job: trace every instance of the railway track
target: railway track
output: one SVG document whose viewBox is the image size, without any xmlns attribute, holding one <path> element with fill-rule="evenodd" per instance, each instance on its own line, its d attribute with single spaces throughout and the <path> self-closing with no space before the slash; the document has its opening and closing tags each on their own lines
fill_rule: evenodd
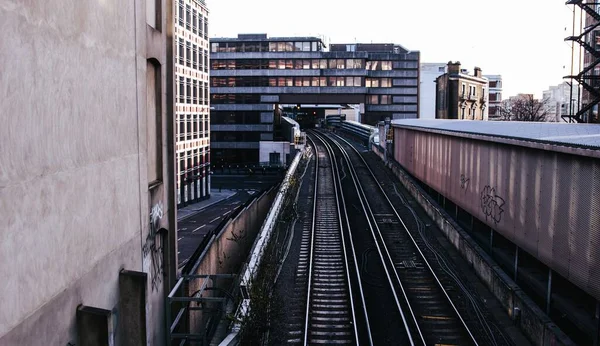
<svg viewBox="0 0 600 346">
<path fill-rule="evenodd" d="M 421 250 L 422 244 L 410 232 L 362 157 L 354 148 L 346 150 L 349 144 L 342 145 L 339 140 L 327 136 L 327 139 L 349 163 L 348 169 L 359 194 L 364 211 L 368 218 L 372 236 L 387 272 L 390 286 L 399 300 L 399 306 L 403 311 L 403 321 L 409 337 L 408 343 L 401 342 L 397 344 L 426 345 L 478 345 L 476 340 L 427 260 Z"/>
<path fill-rule="evenodd" d="M 325 146 L 312 142 L 316 152 L 314 200 L 314 208 L 312 214 L 312 224 L 310 236 L 303 236 L 301 247 L 300 260 L 306 262 L 305 273 L 298 273 L 307 277 L 306 311 L 304 325 L 303 344 L 344 344 L 355 345 L 359 344 L 355 311 L 347 252 L 342 232 L 343 222 L 338 192 L 335 164 Z"/>
</svg>

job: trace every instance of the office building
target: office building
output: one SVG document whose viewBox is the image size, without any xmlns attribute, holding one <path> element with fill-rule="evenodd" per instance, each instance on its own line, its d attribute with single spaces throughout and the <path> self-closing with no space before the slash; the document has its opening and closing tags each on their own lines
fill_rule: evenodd
<svg viewBox="0 0 600 346">
<path fill-rule="evenodd" d="M 269 37 L 265 34 L 241 34 L 234 38 L 211 38 L 211 148 L 214 165 L 231 164 L 258 164 L 268 149 L 270 160 L 266 164 L 285 163 L 287 159 L 282 152 L 272 150 L 272 142 L 283 142 L 280 128 L 282 115 L 299 116 L 301 125 L 306 126 L 315 123 L 314 118 L 324 118 L 326 105 L 333 109 L 359 110 L 361 122 L 373 124 L 386 118 L 416 118 L 418 114 L 418 88 L 419 52 L 409 50 L 397 44 L 333 44 L 328 48 L 318 37 Z"/>
<path fill-rule="evenodd" d="M 2 220 L 0 262 L 2 305 L 0 312 L 0 345 L 164 345 L 166 340 L 165 299 L 176 280 L 177 262 L 175 219 L 173 97 L 171 39 L 166 35 L 172 25 L 172 2 L 168 0 L 140 1 L 112 1 L 78 0 L 74 2 L 0 0 L 0 48 L 2 101 L 0 105 L 0 138 L 0 216 Z"/>
<path fill-rule="evenodd" d="M 174 34 L 175 38 L 175 71 L 176 89 L 175 93 L 176 139 L 177 198 L 178 206 L 182 206 L 209 197 L 210 193 L 210 133 L 209 118 L 210 114 L 209 85 L 209 53 L 208 30 L 208 10 L 204 0 L 174 0 L 176 4 Z"/>
<path fill-rule="evenodd" d="M 468 74 L 467 71 L 461 68 L 460 62 L 448 62 L 447 67 L 447 72 L 436 79 L 436 119 L 482 120 L 488 120 L 487 98 L 488 80 L 482 76 L 481 68 L 475 67 L 473 75 Z"/>
<path fill-rule="evenodd" d="M 500 117 L 500 113 L 499 108 L 501 104 L 502 100 L 502 75 L 484 75 L 484 77 L 488 79 L 488 88 L 489 86 L 488 95 L 488 120 L 498 120 Z"/>
</svg>

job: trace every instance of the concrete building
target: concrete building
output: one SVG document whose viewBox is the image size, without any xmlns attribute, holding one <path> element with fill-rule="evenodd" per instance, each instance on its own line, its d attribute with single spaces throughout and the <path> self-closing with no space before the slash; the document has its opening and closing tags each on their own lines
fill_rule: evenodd
<svg viewBox="0 0 600 346">
<path fill-rule="evenodd" d="M 488 79 L 488 88 L 489 86 L 488 95 L 488 120 L 496 120 L 500 118 L 499 110 L 502 100 L 502 75 L 484 75 L 484 77 Z"/>
<path fill-rule="evenodd" d="M 208 10 L 204 0 L 175 0 L 176 14 L 174 33 L 176 43 L 175 58 L 176 97 L 175 105 L 177 141 L 176 145 L 177 183 L 177 202 L 179 207 L 209 197 L 210 193 L 210 172 L 209 73 Z"/>
<path fill-rule="evenodd" d="M 419 119 L 435 119 L 436 113 L 436 79 L 440 76 L 447 72 L 447 63 L 421 63 L 419 72 L 420 76 L 419 81 Z"/>
<path fill-rule="evenodd" d="M 172 77 L 172 0 L 137 0 L 22 1 L 0 0 L 0 59 L 2 66 L 0 77 L 0 214 L 2 221 L 0 247 L 0 345 L 160 345 L 166 342 L 164 312 L 165 298 L 176 279 L 176 243 L 173 106 Z"/>
<path fill-rule="evenodd" d="M 563 116 L 565 118 L 570 114 L 576 114 L 578 111 L 579 89 L 578 85 L 574 85 L 572 89 L 566 81 L 556 86 L 550 86 L 548 90 L 543 91 L 543 97 L 542 101 L 544 102 L 545 108 L 548 114 L 547 120 L 549 121 L 564 122 Z"/>
<path fill-rule="evenodd" d="M 302 123 L 315 123 L 309 119 L 324 118 L 324 108 L 312 108 L 307 105 L 331 105 L 332 109 L 344 108 L 349 104 L 351 109 L 359 108 L 361 121 L 365 123 L 375 123 L 386 118 L 416 118 L 418 114 L 418 88 L 419 52 L 411 51 L 397 44 L 332 44 L 329 48 L 317 37 L 269 37 L 265 34 L 241 34 L 234 38 L 211 38 L 211 149 L 213 156 L 213 164 L 257 164 L 267 155 L 260 150 L 273 150 L 269 142 L 281 142 L 280 115 L 292 113 L 295 109 L 302 110 Z M 276 156 L 284 153 L 275 150 L 269 152 L 270 162 L 276 162 Z M 281 155 L 280 162 L 286 161 Z"/>
<path fill-rule="evenodd" d="M 475 67 L 474 71 L 474 75 L 469 75 L 466 70 L 462 70 L 459 62 L 448 62 L 447 67 L 447 72 L 436 79 L 436 119 L 443 119 L 480 120 L 488 120 L 488 111 L 487 107 L 488 91 L 488 80 L 482 76 L 481 68 Z"/>
</svg>

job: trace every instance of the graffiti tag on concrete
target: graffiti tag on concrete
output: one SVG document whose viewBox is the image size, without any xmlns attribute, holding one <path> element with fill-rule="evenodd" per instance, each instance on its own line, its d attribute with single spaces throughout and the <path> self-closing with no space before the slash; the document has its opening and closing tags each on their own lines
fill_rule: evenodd
<svg viewBox="0 0 600 346">
<path fill-rule="evenodd" d="M 505 203 L 504 199 L 497 195 L 495 189 L 488 185 L 483 188 L 481 192 L 481 208 L 486 217 L 486 219 L 491 218 L 496 224 L 500 222 L 504 211 L 503 207 Z"/>
<path fill-rule="evenodd" d="M 163 208 L 162 201 L 153 206 L 150 212 L 150 223 L 149 232 L 142 249 L 143 256 L 145 260 L 149 255 L 150 265 L 150 270 L 149 274 L 151 279 L 151 283 L 153 291 L 158 289 L 162 281 L 163 269 L 163 253 L 164 251 L 161 236 L 158 231 L 160 222 L 163 216 Z"/>
</svg>

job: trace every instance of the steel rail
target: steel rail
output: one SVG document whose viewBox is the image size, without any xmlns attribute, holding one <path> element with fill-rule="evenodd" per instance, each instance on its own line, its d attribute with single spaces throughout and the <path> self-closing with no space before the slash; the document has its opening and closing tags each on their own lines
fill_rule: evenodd
<svg viewBox="0 0 600 346">
<path fill-rule="evenodd" d="M 428 269 L 438 287 L 445 297 L 459 321 L 469 337 L 473 345 L 478 345 L 476 340 L 459 311 L 458 310 L 427 259 L 421 249 L 417 242 L 409 230 L 406 224 L 389 198 L 366 161 L 354 146 L 345 139 L 336 135 L 336 139 L 329 137 L 328 138 L 337 145 L 348 160 L 350 161 L 349 155 L 339 142 L 339 140 L 343 141 L 348 146 L 349 146 L 364 165 L 369 172 L 370 176 L 373 180 L 392 211 L 401 224 L 403 229 L 410 239 L 412 244 L 416 249 L 420 257 Z M 387 246 L 376 222 L 375 223 L 382 243 L 387 253 L 388 259 L 393 265 L 393 262 Z M 400 281 L 396 268 L 392 265 L 394 271 L 397 279 Z M 374 221 L 375 218 L 369 205 L 369 209 Z M 356 174 L 354 167 L 350 170 L 355 174 Z M 362 190 L 362 183 L 359 182 Z M 414 312 L 410 311 L 413 315 L 414 318 Z M 422 342 L 425 342 L 424 337 Z"/>
</svg>

